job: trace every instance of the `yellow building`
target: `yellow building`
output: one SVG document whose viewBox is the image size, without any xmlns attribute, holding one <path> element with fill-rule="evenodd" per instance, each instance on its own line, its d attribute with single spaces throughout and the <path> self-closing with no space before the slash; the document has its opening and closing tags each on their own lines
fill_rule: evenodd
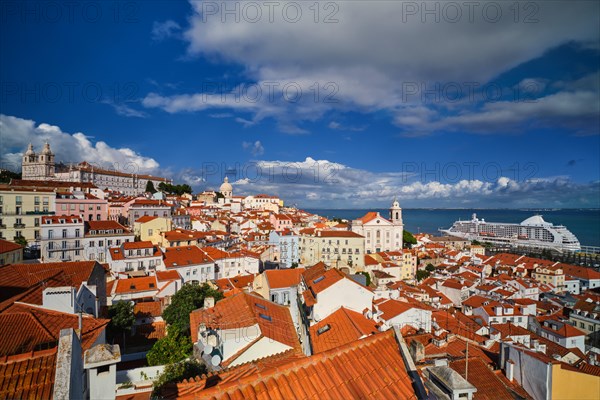
<svg viewBox="0 0 600 400">
<path fill-rule="evenodd" d="M 47 189 L 36 189 L 14 188 L 7 185 L 0 185 L 0 239 L 13 241 L 20 237 L 26 238 L 29 247 L 39 245 L 38 241 L 41 230 L 40 225 L 42 216 L 54 215 L 56 194 L 53 190 Z"/>
<path fill-rule="evenodd" d="M 342 269 L 347 267 L 350 272 L 364 269 L 365 239 L 363 236 L 351 231 L 318 231 L 313 235 L 301 235 L 299 242 L 299 251 L 302 264 L 307 265 L 312 265 L 319 262 L 323 262 L 330 266 Z"/>
<path fill-rule="evenodd" d="M 564 286 L 565 280 L 565 276 L 564 272 L 561 267 L 552 266 L 548 266 L 538 265 L 532 275 L 533 279 L 541 283 L 546 284 L 552 284 L 556 288 L 561 290 Z"/>
<path fill-rule="evenodd" d="M 163 239 L 160 233 L 170 231 L 172 228 L 172 221 L 168 218 L 149 216 L 143 216 L 134 221 L 134 235 L 139 236 L 141 241 L 150 241 L 155 245 L 160 245 Z"/>
<path fill-rule="evenodd" d="M 562 400 L 596 400 L 600 398 L 600 376 L 584 373 L 585 369 L 580 370 L 563 364 L 552 364 L 552 376 L 551 383 L 552 387 L 551 394 L 551 399 Z M 597 371 L 598 367 L 591 367 Z"/>
</svg>

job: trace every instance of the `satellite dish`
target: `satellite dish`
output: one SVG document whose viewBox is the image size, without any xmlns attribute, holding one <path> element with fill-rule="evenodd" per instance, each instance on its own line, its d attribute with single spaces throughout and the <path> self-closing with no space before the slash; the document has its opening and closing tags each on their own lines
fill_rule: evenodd
<svg viewBox="0 0 600 400">
<path fill-rule="evenodd" d="M 211 358 L 211 364 L 215 367 L 219 365 L 221 361 L 221 357 L 218 355 L 216 355 Z"/>
<path fill-rule="evenodd" d="M 213 350 L 213 346 L 212 346 L 209 344 L 205 346 L 203 352 L 204 350 L 204 354 L 211 354 Z"/>
</svg>

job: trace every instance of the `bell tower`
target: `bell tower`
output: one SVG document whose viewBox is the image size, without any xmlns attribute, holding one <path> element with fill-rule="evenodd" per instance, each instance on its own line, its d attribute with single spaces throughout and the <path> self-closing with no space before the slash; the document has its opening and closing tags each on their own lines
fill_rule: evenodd
<svg viewBox="0 0 600 400">
<path fill-rule="evenodd" d="M 394 225 L 403 225 L 402 216 L 402 210 L 397 199 L 395 198 L 393 203 L 390 209 L 390 218 L 389 218 Z"/>
</svg>

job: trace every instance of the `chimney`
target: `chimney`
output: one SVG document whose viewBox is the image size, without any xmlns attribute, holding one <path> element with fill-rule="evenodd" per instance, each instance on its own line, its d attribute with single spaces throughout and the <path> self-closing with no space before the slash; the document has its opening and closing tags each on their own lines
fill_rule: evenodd
<svg viewBox="0 0 600 400">
<path fill-rule="evenodd" d="M 511 360 L 507 360 L 505 367 L 505 374 L 508 380 L 512 382 L 514 378 L 514 362 Z"/>
<path fill-rule="evenodd" d="M 204 304 L 203 308 L 206 309 L 208 309 L 214 307 L 215 303 L 215 301 L 214 297 L 206 297 L 204 300 Z"/>
</svg>

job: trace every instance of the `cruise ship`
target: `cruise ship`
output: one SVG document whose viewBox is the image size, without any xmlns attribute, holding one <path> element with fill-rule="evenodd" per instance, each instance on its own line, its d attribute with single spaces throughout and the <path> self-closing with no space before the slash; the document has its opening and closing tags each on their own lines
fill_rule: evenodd
<svg viewBox="0 0 600 400">
<path fill-rule="evenodd" d="M 507 223 L 487 222 L 483 219 L 478 219 L 475 213 L 470 221 L 456 221 L 450 229 L 441 229 L 441 232 L 466 239 L 504 245 L 552 249 L 559 251 L 581 251 L 581 245 L 576 236 L 568 230 L 565 226 L 553 224 L 544 220 L 541 215 L 536 215 L 526 219 L 520 223 Z"/>
</svg>

